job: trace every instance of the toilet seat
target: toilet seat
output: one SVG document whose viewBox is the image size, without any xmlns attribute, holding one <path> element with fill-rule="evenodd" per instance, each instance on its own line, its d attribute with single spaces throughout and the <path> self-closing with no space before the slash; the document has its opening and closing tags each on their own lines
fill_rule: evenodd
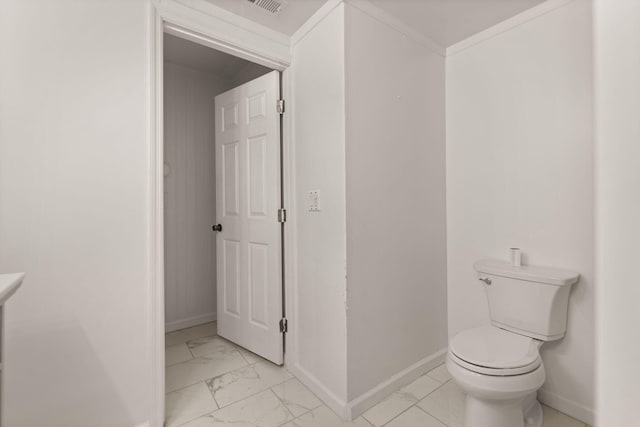
<svg viewBox="0 0 640 427">
<path fill-rule="evenodd" d="M 540 342 L 531 338 L 490 326 L 481 327 L 467 330 L 460 333 L 451 340 L 449 347 L 451 359 L 457 364 L 466 369 L 483 375 L 500 376 L 509 376 L 522 375 L 533 371 L 541 365 L 542 361 L 538 350 Z"/>
</svg>

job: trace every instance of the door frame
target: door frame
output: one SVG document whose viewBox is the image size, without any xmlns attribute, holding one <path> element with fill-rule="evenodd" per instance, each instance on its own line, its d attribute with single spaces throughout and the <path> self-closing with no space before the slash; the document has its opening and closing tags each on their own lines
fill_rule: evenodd
<svg viewBox="0 0 640 427">
<path fill-rule="evenodd" d="M 151 55 L 149 59 L 150 75 L 150 109 L 149 185 L 150 227 L 149 231 L 150 249 L 149 258 L 150 296 L 149 343 L 151 363 L 151 419 L 149 425 L 153 427 L 163 427 L 165 411 L 165 354 L 164 339 L 165 335 L 164 300 L 164 185 L 163 164 L 164 141 L 163 66 L 164 61 L 163 44 L 164 32 L 267 66 L 282 73 L 281 88 L 284 99 L 290 99 L 292 90 L 291 74 L 290 38 L 229 12 L 203 0 L 151 0 L 149 17 Z M 291 139 L 293 122 L 292 115 L 287 111 L 282 120 L 282 193 L 289 224 L 285 229 L 283 259 L 285 269 L 282 273 L 285 284 L 285 309 L 287 313 L 295 314 L 292 293 L 294 289 L 295 241 L 293 220 L 294 198 L 294 178 L 293 145 Z M 288 333 L 286 338 L 287 348 L 295 348 L 294 333 Z M 292 364 L 290 351 L 285 356 L 285 365 Z"/>
</svg>

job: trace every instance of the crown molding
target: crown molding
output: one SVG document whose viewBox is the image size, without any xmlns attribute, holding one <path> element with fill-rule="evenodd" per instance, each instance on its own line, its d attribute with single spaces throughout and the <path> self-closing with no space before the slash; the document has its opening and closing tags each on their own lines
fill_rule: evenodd
<svg viewBox="0 0 640 427">
<path fill-rule="evenodd" d="M 569 4 L 577 0 L 548 0 L 540 4 L 484 30 L 469 37 L 451 46 L 446 49 L 446 56 L 452 56 L 478 44 L 482 43 L 499 35 L 522 25 L 528 22 Z"/>
<path fill-rule="evenodd" d="M 404 35 L 425 47 L 434 53 L 441 56 L 446 56 L 446 49 L 442 46 L 397 18 L 366 0 L 343 0 L 348 4 Z"/>
<path fill-rule="evenodd" d="M 292 47 L 305 38 L 308 33 L 310 32 L 343 2 L 343 0 L 329 0 L 324 4 L 291 36 L 290 43 Z"/>
</svg>

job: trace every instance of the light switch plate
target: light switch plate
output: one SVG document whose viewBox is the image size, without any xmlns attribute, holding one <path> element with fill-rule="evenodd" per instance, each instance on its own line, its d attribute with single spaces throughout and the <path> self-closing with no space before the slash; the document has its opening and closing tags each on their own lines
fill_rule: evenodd
<svg viewBox="0 0 640 427">
<path fill-rule="evenodd" d="M 311 212 L 319 212 L 321 211 L 320 202 L 320 190 L 312 190 L 308 191 L 308 211 Z"/>
</svg>

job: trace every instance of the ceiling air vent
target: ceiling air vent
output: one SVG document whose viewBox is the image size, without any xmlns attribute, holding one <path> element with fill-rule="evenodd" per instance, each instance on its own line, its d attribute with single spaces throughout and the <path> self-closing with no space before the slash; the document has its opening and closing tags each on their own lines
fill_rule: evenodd
<svg viewBox="0 0 640 427">
<path fill-rule="evenodd" d="M 278 14 L 287 6 L 287 2 L 284 0 L 247 0 L 251 3 L 273 14 Z"/>
</svg>

